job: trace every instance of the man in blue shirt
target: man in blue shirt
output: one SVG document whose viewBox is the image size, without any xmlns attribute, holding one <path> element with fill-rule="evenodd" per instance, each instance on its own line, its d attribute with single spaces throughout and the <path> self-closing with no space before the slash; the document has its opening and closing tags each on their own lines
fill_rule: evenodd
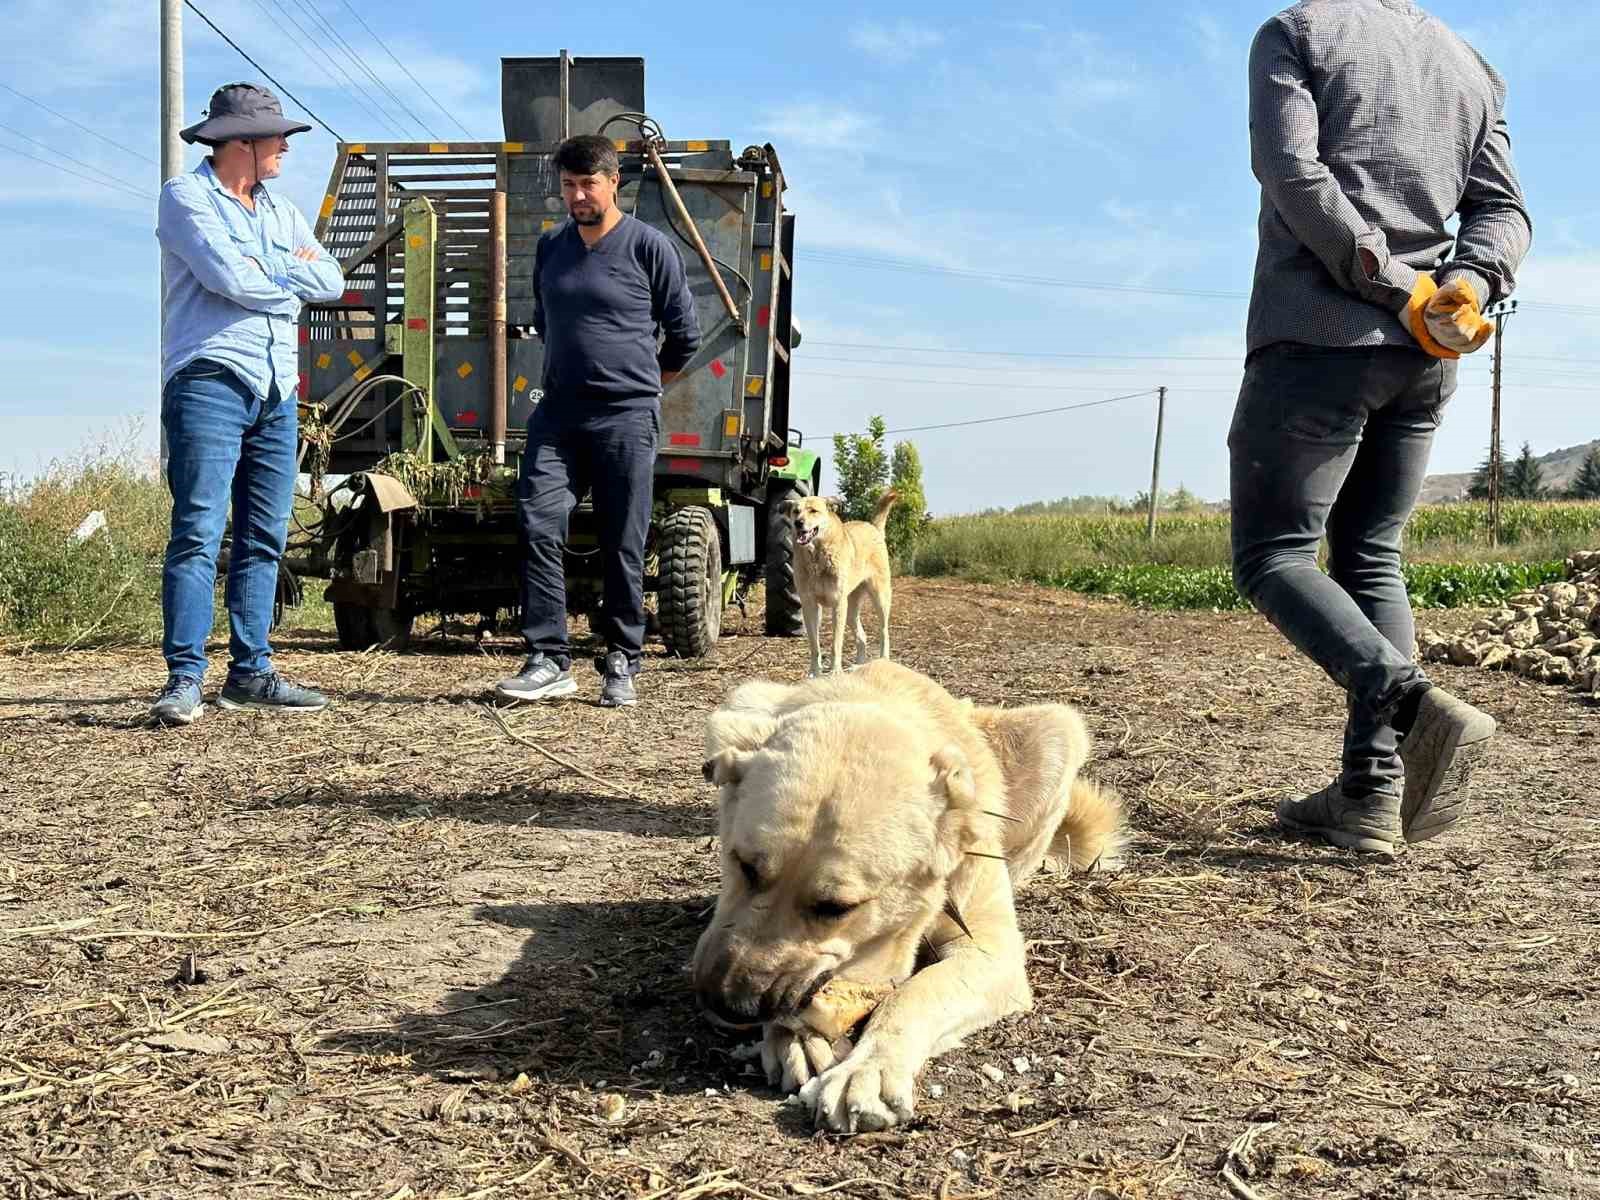
<svg viewBox="0 0 1600 1200">
<path fill-rule="evenodd" d="M 603 605 L 596 631 L 607 651 L 595 664 L 603 676 L 600 705 L 615 707 L 634 705 L 644 630 L 643 559 L 651 513 L 661 391 L 685 368 L 700 345 L 699 328 L 680 253 L 667 236 L 616 208 L 620 164 L 612 141 L 586 134 L 563 142 L 554 157 L 571 220 L 540 238 L 534 269 L 535 328 L 544 342 L 543 396 L 529 421 L 519 492 L 520 522 L 525 542 L 523 634 L 528 656 L 521 673 L 496 685 L 500 695 L 526 701 L 574 693 L 567 625 L 564 556 L 570 514 L 586 490 L 592 494 L 603 573 Z"/>
<path fill-rule="evenodd" d="M 271 667 L 268 637 L 297 473 L 298 314 L 304 301 L 329 301 L 342 295 L 344 274 L 291 203 L 270 193 L 263 183 L 279 175 L 288 135 L 311 128 L 285 119 L 275 95 L 243 82 L 222 87 L 212 96 L 207 119 L 182 131 L 185 142 L 206 144 L 213 152 L 194 172 L 169 179 L 161 192 L 157 229 L 164 281 L 162 422 L 169 448 L 167 478 L 174 505 L 163 576 L 164 654 L 170 676 L 151 712 L 160 724 L 189 724 L 201 714 L 206 639 L 212 627 L 216 561 L 231 502 L 234 529 L 225 596 L 230 618 L 230 667 L 218 701 L 222 707 L 304 712 L 326 707 L 326 697 L 283 681 Z"/>
</svg>

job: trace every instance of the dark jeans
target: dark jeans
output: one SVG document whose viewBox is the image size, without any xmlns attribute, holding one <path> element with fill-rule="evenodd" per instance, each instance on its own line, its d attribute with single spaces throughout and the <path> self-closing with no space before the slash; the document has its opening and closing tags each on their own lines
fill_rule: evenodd
<svg viewBox="0 0 1600 1200">
<path fill-rule="evenodd" d="M 1282 342 L 1257 351 L 1248 363 L 1230 433 L 1233 570 L 1239 589 L 1286 637 L 1349 693 L 1341 782 L 1353 796 L 1395 791 L 1401 771 L 1392 719 L 1399 702 L 1428 681 L 1414 662 L 1414 623 L 1400 563 L 1401 533 L 1417 501 L 1443 407 L 1456 388 L 1457 366 L 1405 347 L 1323 348 Z M 1328 574 L 1318 569 L 1317 554 L 1324 536 L 1328 543 Z"/>
<path fill-rule="evenodd" d="M 570 515 L 586 491 L 592 493 L 602 567 L 603 601 L 597 633 L 609 651 L 623 650 L 634 673 L 639 669 L 644 633 L 643 560 L 652 507 L 653 474 L 659 435 L 659 415 L 654 407 L 616 409 L 596 408 L 571 417 L 552 411 L 548 401 L 536 408 L 528 424 L 528 440 L 519 483 L 519 514 L 525 549 L 522 634 L 529 652 L 541 652 L 567 666 L 571 662 L 567 619 L 564 560 Z"/>
<path fill-rule="evenodd" d="M 231 501 L 233 532 L 225 597 L 230 620 L 230 677 L 271 671 L 269 633 L 293 498 L 298 437 L 296 404 L 274 390 L 264 403 L 227 367 L 199 358 L 174 375 L 163 388 L 161 414 L 169 449 L 167 480 L 173 499 L 169 544 L 165 554 L 162 595 L 164 626 L 163 651 L 170 674 L 201 681 L 207 668 L 206 641 L 213 624 L 216 563 Z"/>
</svg>

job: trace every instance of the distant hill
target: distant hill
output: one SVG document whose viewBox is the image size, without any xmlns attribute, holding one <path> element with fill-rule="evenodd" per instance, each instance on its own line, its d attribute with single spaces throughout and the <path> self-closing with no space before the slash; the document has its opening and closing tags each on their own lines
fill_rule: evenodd
<svg viewBox="0 0 1600 1200">
<path fill-rule="evenodd" d="M 1564 490 L 1576 476 L 1584 459 L 1591 449 L 1600 446 L 1600 438 L 1592 442 L 1555 451 L 1536 458 L 1542 470 L 1545 485 L 1554 492 Z M 1432 475 L 1425 480 L 1421 496 L 1422 503 L 1433 503 L 1466 498 L 1473 476 L 1473 472 Z M 1518 452 L 1517 446 L 1505 446 L 1502 451 L 1508 464 Z"/>
</svg>

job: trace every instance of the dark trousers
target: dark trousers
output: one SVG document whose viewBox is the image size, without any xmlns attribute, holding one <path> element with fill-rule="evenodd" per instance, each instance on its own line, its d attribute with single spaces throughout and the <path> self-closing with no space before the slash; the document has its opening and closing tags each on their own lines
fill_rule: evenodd
<svg viewBox="0 0 1600 1200">
<path fill-rule="evenodd" d="M 538 406 L 528 423 L 528 440 L 519 483 L 519 515 L 525 553 L 523 591 L 523 637 L 529 653 L 540 652 L 568 667 L 571 657 L 567 620 L 564 557 L 571 513 L 586 492 L 592 493 L 603 579 L 603 601 L 597 633 L 609 651 L 623 650 L 633 672 L 638 673 L 644 635 L 643 578 L 644 551 L 651 517 L 654 467 L 659 436 L 659 416 L 654 406 L 622 409 L 594 407 L 575 415 L 558 414 L 547 401 Z"/>
<path fill-rule="evenodd" d="M 1295 645 L 1349 693 L 1341 783 L 1353 796 L 1395 791 L 1402 773 L 1391 719 L 1401 700 L 1428 681 L 1414 662 L 1414 621 L 1401 569 L 1401 534 L 1418 498 L 1443 407 L 1456 388 L 1456 365 L 1406 347 L 1324 348 L 1287 343 L 1264 347 L 1249 359 L 1230 433 L 1233 574 L 1242 593 Z M 1328 543 L 1328 574 L 1318 569 L 1318 550 L 1325 536 Z"/>
</svg>

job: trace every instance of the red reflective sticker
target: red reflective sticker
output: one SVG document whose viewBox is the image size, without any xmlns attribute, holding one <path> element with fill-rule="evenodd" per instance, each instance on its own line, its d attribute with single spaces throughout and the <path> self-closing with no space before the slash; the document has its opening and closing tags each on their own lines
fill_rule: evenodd
<svg viewBox="0 0 1600 1200">
<path fill-rule="evenodd" d="M 426 318 L 409 318 L 406 323 L 408 329 L 415 331 L 426 331 L 427 327 L 427 322 Z"/>
<path fill-rule="evenodd" d="M 667 459 L 666 464 L 668 471 L 676 473 L 696 473 L 700 467 L 699 461 L 694 459 Z"/>
<path fill-rule="evenodd" d="M 727 373 L 727 368 L 720 359 L 711 361 L 709 368 L 712 374 L 719 380 L 725 377 Z"/>
<path fill-rule="evenodd" d="M 308 326 L 301 326 L 298 331 L 298 339 L 301 344 L 308 344 L 310 340 L 310 330 Z"/>
<path fill-rule="evenodd" d="M 307 374 L 301 373 L 299 376 L 299 393 L 302 398 L 308 397 L 309 391 L 309 379 Z"/>
<path fill-rule="evenodd" d="M 358 290 L 347 290 L 343 296 L 343 303 L 349 305 L 355 305 L 365 303 L 366 299 L 366 293 Z"/>
<path fill-rule="evenodd" d="M 770 316 L 770 306 L 763 306 L 758 310 L 757 319 L 757 326 L 764 329 L 769 326 Z"/>
<path fill-rule="evenodd" d="M 668 439 L 670 445 L 677 446 L 701 446 L 701 438 L 699 434 L 689 433 L 671 433 Z"/>
<path fill-rule="evenodd" d="M 467 425 L 476 424 L 479 418 L 479 413 L 475 410 L 464 410 L 458 414 L 458 423 Z"/>
</svg>

